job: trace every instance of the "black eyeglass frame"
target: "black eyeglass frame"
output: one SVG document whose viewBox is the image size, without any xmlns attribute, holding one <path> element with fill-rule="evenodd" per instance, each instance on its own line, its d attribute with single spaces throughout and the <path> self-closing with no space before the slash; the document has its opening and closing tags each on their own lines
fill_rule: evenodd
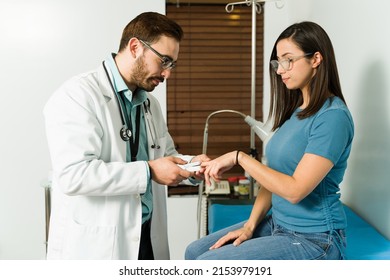
<svg viewBox="0 0 390 280">
<path fill-rule="evenodd" d="M 162 63 L 161 64 L 163 69 L 172 69 L 176 67 L 176 64 L 174 60 L 168 56 L 160 54 L 159 52 L 152 47 L 151 46 L 150 44 L 146 42 L 141 39 L 137 38 L 140 42 L 154 53 L 159 57 Z"/>
</svg>

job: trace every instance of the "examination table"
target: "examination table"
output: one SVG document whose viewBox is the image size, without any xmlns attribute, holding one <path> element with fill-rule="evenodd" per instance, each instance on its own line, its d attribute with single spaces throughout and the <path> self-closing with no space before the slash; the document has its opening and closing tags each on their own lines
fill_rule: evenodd
<svg viewBox="0 0 390 280">
<path fill-rule="evenodd" d="M 348 226 L 346 231 L 347 241 L 347 249 L 346 254 L 348 260 L 390 260 L 390 240 L 388 240 L 373 227 L 354 212 L 348 206 L 344 205 L 348 221 Z M 217 200 L 209 199 L 208 220 L 208 232 L 211 233 L 236 223 L 248 219 L 252 206 L 252 202 L 247 200 Z"/>
</svg>

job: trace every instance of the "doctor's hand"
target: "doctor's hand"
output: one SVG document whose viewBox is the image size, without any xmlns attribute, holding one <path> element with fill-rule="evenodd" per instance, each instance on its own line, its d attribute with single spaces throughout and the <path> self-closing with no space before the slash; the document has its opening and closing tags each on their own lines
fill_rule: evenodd
<svg viewBox="0 0 390 280">
<path fill-rule="evenodd" d="M 194 176 L 194 172 L 187 171 L 179 167 L 178 164 L 182 165 L 187 163 L 187 162 L 177 157 L 169 156 L 170 157 L 165 157 L 154 160 L 148 161 L 152 178 L 156 182 L 160 184 L 165 185 L 176 186 L 182 181 L 192 176 Z"/>
<path fill-rule="evenodd" d="M 205 162 L 202 162 L 201 167 L 205 168 L 203 173 L 205 181 L 207 186 L 211 185 L 211 183 L 210 179 L 212 179 L 217 182 L 219 182 L 222 178 L 222 174 L 227 171 L 231 169 L 236 163 L 236 161 L 235 163 L 237 151 L 233 151 L 225 154 L 213 160 Z"/>
</svg>

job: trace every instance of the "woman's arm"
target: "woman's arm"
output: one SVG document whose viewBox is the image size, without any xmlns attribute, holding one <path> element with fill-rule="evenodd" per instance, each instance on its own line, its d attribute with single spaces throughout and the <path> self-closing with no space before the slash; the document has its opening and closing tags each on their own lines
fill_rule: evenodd
<svg viewBox="0 0 390 280">
<path fill-rule="evenodd" d="M 262 164 L 250 156 L 239 151 L 238 162 L 254 179 L 271 192 L 276 194 L 284 198 L 292 203 L 298 203 L 310 193 L 323 179 L 333 166 L 333 163 L 328 159 L 317 155 L 306 153 L 299 162 L 292 176 L 290 176 L 274 170 Z"/>
<path fill-rule="evenodd" d="M 331 169 L 334 165 L 331 161 L 323 157 L 317 155 L 306 153 L 299 162 L 292 176 L 273 170 L 252 157 L 242 152 L 233 151 L 204 164 L 206 166 L 205 177 L 206 183 L 209 183 L 210 177 L 216 180 L 220 179 L 222 174 L 237 164 L 241 165 L 254 179 L 270 192 L 278 195 L 293 203 L 298 203 L 310 193 L 321 181 Z"/>
<path fill-rule="evenodd" d="M 257 196 L 251 212 L 250 216 L 248 220 L 243 227 L 247 227 L 253 232 L 257 225 L 261 222 L 268 212 L 270 210 L 271 206 L 272 193 L 267 190 L 267 189 L 263 187 L 259 187 L 258 195 Z"/>
</svg>

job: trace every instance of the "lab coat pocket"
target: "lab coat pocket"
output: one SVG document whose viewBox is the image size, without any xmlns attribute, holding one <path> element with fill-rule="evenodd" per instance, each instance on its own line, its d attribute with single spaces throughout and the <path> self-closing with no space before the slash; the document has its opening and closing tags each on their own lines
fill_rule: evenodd
<svg viewBox="0 0 390 280">
<path fill-rule="evenodd" d="M 112 259 L 113 257 L 114 248 L 116 232 L 116 227 L 112 226 L 88 226 L 79 224 L 73 220 L 69 230 L 69 234 L 65 245 L 64 258 L 77 260 L 84 259 Z"/>
</svg>

